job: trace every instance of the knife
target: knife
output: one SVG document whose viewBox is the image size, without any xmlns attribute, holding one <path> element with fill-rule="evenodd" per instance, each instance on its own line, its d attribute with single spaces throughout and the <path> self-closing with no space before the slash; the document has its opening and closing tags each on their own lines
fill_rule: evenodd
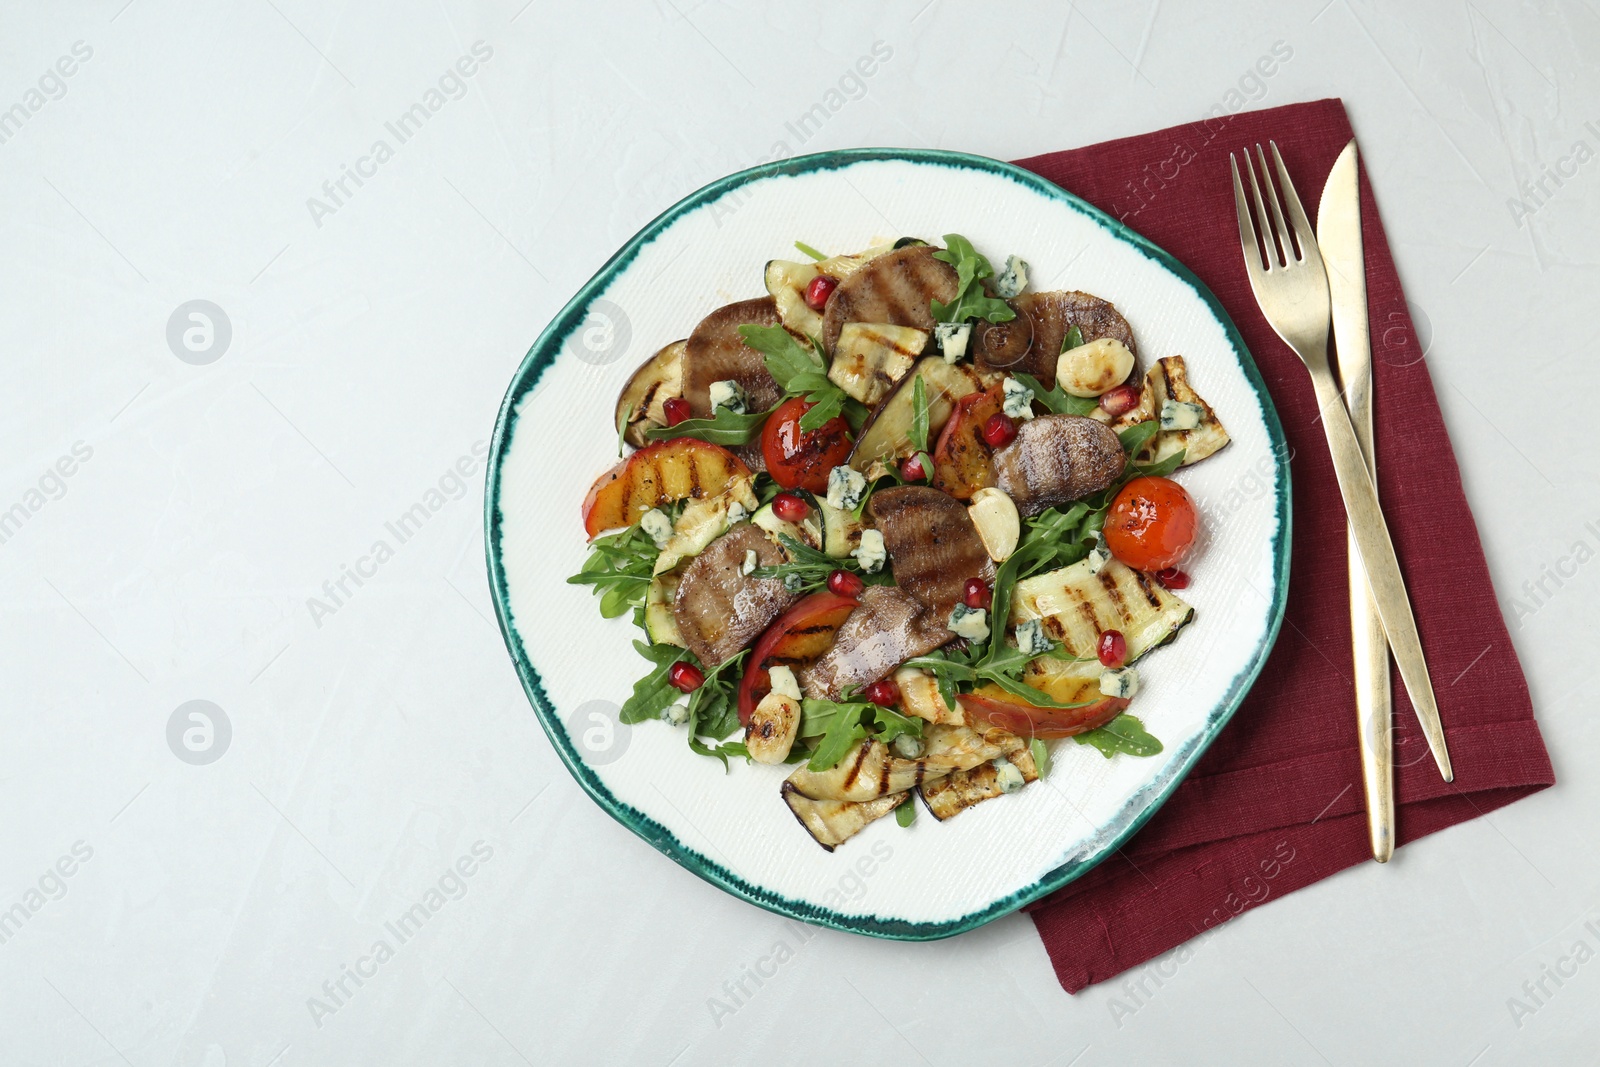
<svg viewBox="0 0 1600 1067">
<path fill-rule="evenodd" d="M 1371 349 L 1359 196 L 1357 144 L 1353 139 L 1340 153 L 1325 184 L 1318 209 L 1317 240 L 1327 269 L 1338 370 L 1349 415 L 1375 485 L 1376 461 L 1373 438 Z M 1388 862 L 1394 847 L 1392 708 L 1388 644 L 1352 531 L 1347 534 L 1350 608 L 1358 733 L 1371 848 L 1376 862 Z"/>
</svg>

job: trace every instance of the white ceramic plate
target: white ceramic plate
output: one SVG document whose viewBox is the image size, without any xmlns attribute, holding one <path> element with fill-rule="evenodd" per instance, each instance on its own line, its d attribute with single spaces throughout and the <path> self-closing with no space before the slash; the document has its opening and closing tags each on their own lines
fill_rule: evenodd
<svg viewBox="0 0 1600 1067">
<path fill-rule="evenodd" d="M 1282 431 L 1255 364 L 1216 299 L 1185 267 L 1121 224 L 1039 177 L 1005 163 L 956 153 L 861 149 L 805 156 L 730 175 L 683 200 L 630 240 L 569 303 L 534 344 L 506 394 L 495 433 L 486 501 L 487 561 L 500 624 L 534 710 L 567 767 L 601 806 L 664 853 L 715 885 L 772 911 L 841 929 L 901 939 L 946 937 L 1006 914 L 1076 878 L 1110 853 L 1153 813 L 1232 715 L 1265 660 L 1282 617 L 1288 577 L 1289 481 Z M 688 751 L 683 730 L 661 722 L 621 725 L 616 711 L 646 667 L 629 643 L 640 634 L 627 619 L 601 620 L 590 589 L 565 583 L 586 558 L 579 508 L 588 486 L 617 459 L 614 399 L 635 366 L 721 304 L 763 294 L 762 267 L 769 258 L 796 258 L 795 239 L 834 253 L 909 234 L 935 240 L 959 231 L 996 261 L 1013 252 L 1031 263 L 1034 290 L 1081 289 L 1112 300 L 1132 325 L 1145 360 L 1182 353 L 1196 388 L 1212 404 L 1234 439 L 1228 449 L 1177 475 L 1203 509 L 1203 544 L 1186 565 L 1194 581 L 1181 595 L 1197 608 L 1194 622 L 1140 665 L 1143 686 L 1132 709 L 1166 748 L 1156 758 L 1106 757 L 1069 739 L 1052 743 L 1053 772 L 1043 781 L 939 824 L 924 812 L 910 829 L 883 818 L 831 854 L 818 847 L 779 798 L 784 769 L 735 761 L 731 770 Z"/>
</svg>

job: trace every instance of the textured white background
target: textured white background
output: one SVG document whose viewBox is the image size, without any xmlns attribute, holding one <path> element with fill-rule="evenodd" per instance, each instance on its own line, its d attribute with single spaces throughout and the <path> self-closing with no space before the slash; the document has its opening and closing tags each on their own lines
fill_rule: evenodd
<svg viewBox="0 0 1600 1067">
<path fill-rule="evenodd" d="M 1197 4 L 899 5 L 880 14 L 825 5 L 462 3 L 316 5 L 305 0 L 113 1 L 64 7 L 11 3 L 0 17 L 0 107 L 29 111 L 0 146 L 0 508 L 24 507 L 1 544 L 0 911 L 43 884 L 51 895 L 0 946 L 0 1064 L 228 1065 L 811 1062 L 826 1058 L 941 1063 L 1569 1063 L 1595 1060 L 1600 902 L 1592 645 L 1600 499 L 1589 458 L 1600 203 L 1600 14 L 1593 3 Z M 947 147 L 1012 158 L 1196 119 L 1235 91 L 1255 107 L 1341 94 L 1350 106 L 1559 775 L 1559 788 L 1247 914 L 1130 994 L 1121 981 L 1068 998 L 1024 917 L 937 945 L 890 944 L 821 931 L 805 942 L 781 921 L 710 889 L 600 813 L 562 771 L 524 701 L 489 615 L 479 528 L 481 463 L 463 487 L 449 472 L 487 436 L 507 378 L 545 321 L 628 235 L 687 191 L 774 152 L 879 144 Z M 317 1024 L 307 1005 L 480 840 L 492 854 L 411 939 Z M 216 302 L 232 323 L 232 343 L 206 367 L 180 362 L 166 342 L 168 316 L 194 298 Z M 215 763 L 191 766 L 168 748 L 167 719 L 192 698 L 222 707 L 233 739 Z M 407 144 L 384 129 L 480 39 L 493 55 Z M 878 41 L 893 54 L 803 145 L 788 128 Z M 333 613 L 314 619 L 306 602 L 383 537 L 396 549 Z M 332 213 L 315 219 L 306 202 L 384 137 L 396 151 Z M 1582 141 L 1586 162 L 1522 221 L 1506 202 Z M 794 953 L 730 1015 L 707 1005 L 782 940 Z M 1521 990 L 1582 940 L 1592 952 L 1536 1005 Z M 384 528 L 444 480 L 439 507 L 404 545 Z M 80 41 L 93 54 L 62 82 L 39 78 Z M 44 874 L 77 844 L 93 856 L 59 883 Z M 1294 54 L 1265 80 L 1248 73 L 1281 40 Z M 60 480 L 45 473 L 78 444 L 92 455 Z"/>
</svg>

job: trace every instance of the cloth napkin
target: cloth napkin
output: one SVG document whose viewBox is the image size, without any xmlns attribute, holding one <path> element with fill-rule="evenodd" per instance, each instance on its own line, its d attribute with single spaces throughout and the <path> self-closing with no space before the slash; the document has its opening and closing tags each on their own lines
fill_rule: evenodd
<svg viewBox="0 0 1600 1067">
<path fill-rule="evenodd" d="M 1073 993 L 1157 956 L 1247 910 L 1370 858 L 1356 731 L 1346 571 L 1346 522 L 1309 375 L 1264 319 L 1251 292 L 1239 247 L 1228 152 L 1275 138 L 1312 220 L 1331 164 L 1353 133 L 1341 101 L 1325 100 L 1209 119 L 1155 133 L 1017 161 L 1021 165 L 1094 204 L 1171 252 L 1214 291 L 1244 336 L 1276 403 L 1292 453 L 1293 507 L 1292 569 L 1285 622 L 1264 670 L 1239 710 L 1192 772 L 1139 834 L 1097 868 L 1029 909 L 1061 983 Z M 1375 412 L 1380 494 L 1412 600 L 1456 771 L 1453 784 L 1441 781 L 1399 677 L 1394 678 L 1397 831 L 1400 844 L 1482 815 L 1554 783 L 1554 773 L 1533 716 L 1526 682 L 1501 614 L 1432 384 L 1365 173 L 1361 193 L 1375 381 Z M 1191 369 L 1203 394 L 1204 367 Z"/>
</svg>

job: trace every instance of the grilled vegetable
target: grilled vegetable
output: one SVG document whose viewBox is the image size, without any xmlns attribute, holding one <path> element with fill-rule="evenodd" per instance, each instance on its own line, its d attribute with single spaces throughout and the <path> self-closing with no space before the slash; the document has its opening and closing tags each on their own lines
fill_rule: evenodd
<svg viewBox="0 0 1600 1067">
<path fill-rule="evenodd" d="M 1198 426 L 1191 429 L 1160 431 L 1148 447 L 1140 462 L 1157 463 L 1182 449 L 1185 453 L 1182 466 L 1188 466 L 1208 457 L 1227 445 L 1231 439 L 1210 406 L 1189 384 L 1184 357 L 1174 356 L 1159 360 L 1147 376 L 1147 386 L 1150 396 L 1150 411 L 1157 416 L 1167 400 L 1196 405 L 1202 412 Z"/>
<path fill-rule="evenodd" d="M 943 821 L 986 800 L 1002 795 L 1004 791 L 998 781 L 998 769 L 995 762 L 991 761 L 963 771 L 957 771 L 937 780 L 926 782 L 920 787 L 920 793 L 929 811 L 936 819 Z M 1036 781 L 1039 777 L 1037 767 L 1028 748 L 1021 747 L 1004 758 L 1020 772 L 1025 783 Z"/>
<path fill-rule="evenodd" d="M 1002 412 L 1004 405 L 1004 387 L 996 385 L 982 392 L 969 394 L 958 401 L 938 438 L 932 457 L 934 462 L 932 486 L 962 501 L 970 501 L 977 491 L 995 485 L 995 473 L 991 456 L 993 450 L 984 437 L 984 427 L 994 415 Z"/>
<path fill-rule="evenodd" d="M 877 819 L 892 812 L 905 798 L 905 794 L 892 794 L 864 802 L 821 801 L 807 798 L 786 781 L 782 787 L 783 798 L 795 816 L 817 842 L 829 852 Z"/>
<path fill-rule="evenodd" d="M 935 724 L 965 725 L 964 717 L 959 704 L 953 709 L 944 701 L 938 689 L 937 681 L 931 673 L 914 667 L 903 667 L 895 672 L 894 680 L 901 693 L 901 708 L 906 714 L 915 716 Z"/>
<path fill-rule="evenodd" d="M 795 598 L 780 581 L 756 578 L 742 573 L 747 551 L 755 551 L 761 566 L 773 566 L 785 560 L 782 550 L 758 528 L 743 523 L 712 542 L 685 570 L 675 596 L 673 613 L 686 645 L 707 669 L 721 665 L 762 632 Z"/>
<path fill-rule="evenodd" d="M 805 298 L 806 287 L 819 275 L 818 264 L 779 260 L 767 262 L 764 273 L 764 280 L 769 296 L 773 299 L 778 316 L 785 328 L 798 335 L 809 337 L 821 336 L 822 314 L 811 308 Z"/>
<path fill-rule="evenodd" d="M 750 477 L 749 468 L 725 448 L 693 439 L 677 438 L 647 446 L 613 467 L 594 483 L 581 506 L 586 531 L 591 539 L 605 530 L 633 525 L 649 509 L 688 498 L 698 499 L 720 495 L 738 476 Z"/>
<path fill-rule="evenodd" d="M 751 758 L 757 762 L 769 764 L 783 763 L 788 756 L 798 730 L 802 712 L 800 702 L 792 696 L 774 690 L 767 693 L 755 707 L 748 725 L 745 742 Z"/>
<path fill-rule="evenodd" d="M 801 543 L 820 550 L 823 546 L 823 533 L 816 509 L 812 509 L 798 522 L 789 522 L 776 515 L 772 502 L 755 510 L 751 522 L 775 537 L 788 536 Z"/>
<path fill-rule="evenodd" d="M 829 647 L 812 663 L 798 672 L 807 697 L 840 700 L 847 688 L 863 688 L 883 677 L 907 659 L 930 652 L 952 638 L 941 618 L 936 617 L 917 599 L 895 586 L 868 586 L 859 599 L 860 605 L 840 625 Z"/>
<path fill-rule="evenodd" d="M 735 381 L 746 393 L 748 410 L 755 412 L 768 410 L 782 399 L 783 393 L 768 371 L 763 354 L 746 345 L 738 330 L 741 325 L 775 326 L 779 324 L 779 317 L 772 297 L 763 297 L 727 305 L 706 316 L 694 329 L 685 343 L 682 359 L 682 390 L 695 418 L 704 418 L 712 416 L 710 389 L 714 382 Z"/>
<path fill-rule="evenodd" d="M 1054 505 L 1070 502 L 1110 486 L 1122 473 L 1127 459 L 1117 436 L 1104 425 L 1087 417 L 1053 414 L 1035 418 L 1020 425 L 1015 441 L 994 453 L 997 485 L 1013 499 L 1021 515 L 1032 516 Z"/>
<path fill-rule="evenodd" d="M 888 550 L 897 585 L 926 606 L 937 620 L 944 620 L 964 597 L 966 581 L 976 577 L 987 583 L 994 579 L 994 565 L 966 508 L 954 498 L 932 487 L 908 485 L 878 490 L 868 505 Z"/>
<path fill-rule="evenodd" d="M 1130 325 L 1110 302 L 1090 294 L 1073 291 L 1054 291 L 1039 293 L 1026 293 L 1009 302 L 1019 315 L 1016 321 L 1027 320 L 1031 336 L 1025 352 L 1018 356 L 1014 339 L 1000 349 L 995 359 L 1015 359 L 1012 363 L 993 363 L 988 365 L 1028 374 L 1036 378 L 1048 389 L 1054 386 L 1057 360 L 1068 331 L 1075 325 L 1086 343 L 1106 336 L 1120 341 L 1137 358 L 1138 352 Z M 985 364 L 986 358 L 980 347 L 977 357 L 979 364 Z"/>
<path fill-rule="evenodd" d="M 1097 663 L 1092 668 L 1048 658 L 1035 659 L 1024 673 L 1023 681 L 1048 694 L 1060 703 L 1083 703 L 1081 707 L 1061 708 L 1037 706 L 995 684 L 987 683 L 958 696 L 966 721 L 973 726 L 1002 730 L 1022 737 L 1055 738 L 1084 733 L 1109 723 L 1129 705 L 1129 699 L 1103 695 L 1099 688 L 1101 669 Z"/>
<path fill-rule="evenodd" d="M 686 647 L 684 639 L 679 631 L 672 607 L 680 577 L 675 574 L 661 574 L 652 579 L 647 591 L 644 616 L 645 630 L 652 644 Z"/>
<path fill-rule="evenodd" d="M 679 340 L 664 347 L 639 367 L 629 379 L 618 397 L 614 424 L 620 426 L 625 417 L 628 421 L 623 435 L 628 444 L 643 448 L 648 442 L 644 434 L 647 427 L 669 425 L 665 410 L 666 401 L 682 395 L 682 359 L 686 341 Z"/>
<path fill-rule="evenodd" d="M 1026 746 L 1020 739 L 1000 732 L 984 735 L 966 726 L 934 725 L 924 731 L 925 754 L 915 759 L 896 757 L 886 745 L 876 740 L 859 741 L 833 768 L 816 772 L 803 765 L 789 776 L 788 782 L 800 795 L 816 800 L 867 801 L 914 788 L 929 779 L 974 766 Z"/>
<path fill-rule="evenodd" d="M 1193 608 L 1145 574 L 1112 559 L 1095 574 L 1090 559 L 1023 580 L 1014 587 L 1009 620 L 1014 625 L 1030 619 L 1042 619 L 1046 635 L 1062 644 L 1065 653 L 1090 662 L 1096 659 L 1100 634 L 1115 629 L 1124 636 L 1129 664 L 1170 639 L 1193 618 Z M 1062 661 L 1036 660 L 1028 669 L 1033 672 L 1035 666 Z M 1100 668 L 1097 663 L 1092 665 L 1096 677 Z"/>
<path fill-rule="evenodd" d="M 851 466 L 872 480 L 874 463 L 882 469 L 914 453 L 911 431 L 915 413 L 914 384 L 919 377 L 924 384 L 930 434 L 938 432 L 952 414 L 956 401 L 993 383 L 993 377 L 982 375 L 966 364 L 947 364 L 941 357 L 929 356 L 920 360 L 879 405 L 858 436 L 849 461 Z"/>
<path fill-rule="evenodd" d="M 968 510 L 980 538 L 991 559 L 998 563 L 1003 562 L 1015 551 L 1021 534 L 1020 517 L 1015 504 L 1005 492 L 997 488 L 983 488 L 975 493 Z"/>
<path fill-rule="evenodd" d="M 714 496 L 692 499 L 687 503 L 673 528 L 673 533 L 662 547 L 654 565 L 653 574 L 660 575 L 677 568 L 683 560 L 695 556 L 730 527 L 738 516 L 748 513 L 758 502 L 753 486 L 753 475 L 739 475 L 721 492 Z"/>
<path fill-rule="evenodd" d="M 1097 397 L 1126 381 L 1134 368 L 1135 360 L 1131 351 L 1119 340 L 1108 336 L 1072 348 L 1061 353 L 1057 360 L 1056 375 L 1057 384 L 1069 395 L 1084 398 Z"/>
<path fill-rule="evenodd" d="M 834 352 L 844 324 L 850 322 L 883 323 L 931 331 L 935 325 L 929 305 L 931 300 L 952 301 L 957 293 L 957 274 L 951 266 L 933 258 L 934 247 L 919 245 L 898 249 L 875 257 L 840 283 L 829 299 L 823 318 L 821 341 L 829 352 Z"/>
<path fill-rule="evenodd" d="M 819 501 L 819 510 L 821 514 L 823 527 L 823 551 L 832 558 L 846 559 L 860 544 L 865 524 L 857 518 L 853 510 L 835 508 L 823 501 Z"/>
<path fill-rule="evenodd" d="M 770 670 L 777 665 L 797 669 L 810 664 L 834 644 L 836 633 L 859 604 L 856 599 L 820 591 L 800 599 L 772 624 L 755 645 L 740 684 L 738 705 L 741 722 L 748 724 L 755 707 L 771 688 Z"/>
<path fill-rule="evenodd" d="M 827 377 L 853 398 L 869 406 L 876 405 L 910 369 L 926 346 L 930 334 L 915 328 L 882 324 L 852 322 L 844 325 L 834 349 Z"/>
</svg>

